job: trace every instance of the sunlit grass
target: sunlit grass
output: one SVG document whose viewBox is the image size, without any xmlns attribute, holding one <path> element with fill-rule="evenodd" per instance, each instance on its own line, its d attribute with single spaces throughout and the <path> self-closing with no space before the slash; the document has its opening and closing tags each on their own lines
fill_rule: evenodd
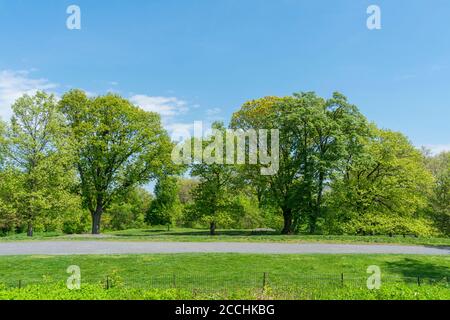
<svg viewBox="0 0 450 320">
<path fill-rule="evenodd" d="M 450 238 L 431 238 L 407 236 L 362 236 L 340 235 L 282 235 L 277 232 L 269 232 L 246 230 L 218 230 L 216 236 L 210 236 L 208 230 L 204 229 L 180 228 L 172 228 L 168 231 L 166 227 L 152 227 L 154 228 L 137 229 L 118 231 L 107 231 L 98 236 L 93 236 L 88 234 L 76 235 L 66 235 L 57 232 L 45 233 L 35 233 L 33 238 L 26 237 L 26 234 L 17 234 L 4 237 L 0 237 L 0 241 L 22 241 L 45 240 L 81 240 L 126 241 L 145 241 L 162 242 L 166 241 L 193 242 L 273 242 L 298 243 L 365 243 L 372 244 L 376 243 L 393 244 L 418 245 L 445 246 L 450 246 Z"/>
</svg>

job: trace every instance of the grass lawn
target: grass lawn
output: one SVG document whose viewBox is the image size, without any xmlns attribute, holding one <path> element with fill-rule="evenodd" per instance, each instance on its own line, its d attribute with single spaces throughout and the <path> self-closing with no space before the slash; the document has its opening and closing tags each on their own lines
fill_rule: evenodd
<svg viewBox="0 0 450 320">
<path fill-rule="evenodd" d="M 271 298 L 284 297 L 290 292 L 290 298 L 346 299 L 357 298 L 376 298 L 375 293 L 369 293 L 366 287 L 367 267 L 374 264 L 381 267 L 383 288 L 383 296 L 378 298 L 416 298 L 417 292 L 422 292 L 420 297 L 450 299 L 450 292 L 446 277 L 450 276 L 450 257 L 440 256 L 372 255 L 275 255 L 221 254 L 159 254 L 155 255 L 71 256 L 42 256 L 0 257 L 0 283 L 6 286 L 2 289 L 0 284 L 0 298 L 24 298 L 23 294 L 35 292 L 32 298 L 52 298 L 55 293 L 67 294 L 64 284 L 69 275 L 66 270 L 69 265 L 77 265 L 81 268 L 82 286 L 86 292 L 85 298 L 91 298 L 94 293 L 105 299 L 127 298 L 174 299 L 231 298 L 266 298 L 260 296 L 264 284 L 274 290 Z M 115 290 L 110 293 L 103 292 L 107 282 Z M 440 286 L 435 288 L 429 284 L 437 281 Z M 22 291 L 18 290 L 19 280 Z M 264 272 L 268 273 L 264 281 Z"/>
<path fill-rule="evenodd" d="M 207 282 L 206 277 L 229 280 L 230 284 L 236 283 L 240 285 L 247 279 L 261 279 L 264 272 L 269 272 L 271 279 L 284 280 L 290 282 L 300 279 L 319 277 L 336 277 L 340 279 L 342 273 L 349 279 L 356 277 L 367 278 L 366 268 L 371 265 L 377 265 L 381 268 L 383 276 L 392 277 L 428 277 L 435 278 L 450 276 L 450 257 L 442 256 L 375 255 L 269 255 L 247 254 L 156 254 L 150 255 L 70 256 L 28 256 L 0 257 L 0 283 L 14 283 L 19 280 L 25 282 L 38 282 L 44 279 L 58 281 L 67 279 L 66 268 L 71 265 L 78 265 L 81 269 L 83 281 L 93 283 L 105 280 L 106 276 L 122 278 L 125 283 L 132 286 L 145 285 L 147 281 L 155 277 L 176 275 L 192 282 Z"/>
<path fill-rule="evenodd" d="M 146 229 L 137 229 L 120 231 L 104 232 L 101 236 L 81 235 L 65 235 L 56 232 L 50 233 L 35 233 L 34 237 L 30 239 L 24 234 L 19 234 L 1 237 L 0 241 L 23 241 L 46 240 L 80 240 L 78 241 L 98 239 L 113 241 L 169 241 L 192 242 L 275 242 L 298 243 L 309 243 L 313 242 L 328 243 L 349 243 L 370 244 L 379 243 L 413 245 L 450 246 L 450 238 L 429 238 L 406 236 L 396 236 L 392 237 L 386 236 L 343 236 L 321 235 L 281 235 L 276 232 L 254 232 L 250 230 L 218 230 L 217 235 L 213 237 L 209 236 L 209 230 L 201 229 L 175 228 L 168 231 L 164 228 L 148 228 Z"/>
</svg>

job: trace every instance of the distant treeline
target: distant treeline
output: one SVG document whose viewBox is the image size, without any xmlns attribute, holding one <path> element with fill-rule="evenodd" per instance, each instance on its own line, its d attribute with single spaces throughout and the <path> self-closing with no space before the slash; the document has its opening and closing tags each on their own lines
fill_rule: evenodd
<svg viewBox="0 0 450 320">
<path fill-rule="evenodd" d="M 212 235 L 218 228 L 275 228 L 286 234 L 301 232 L 328 234 L 395 235 L 437 236 L 450 234 L 450 152 L 432 155 L 425 150 L 417 150 L 402 133 L 381 129 L 371 123 L 343 95 L 336 93 L 328 100 L 311 93 L 300 93 L 285 97 L 267 97 L 247 102 L 233 115 L 228 128 L 218 122 L 213 124 L 213 128 L 224 133 L 220 137 L 225 143 L 228 129 L 279 129 L 278 171 L 271 175 L 261 175 L 262 164 L 228 164 L 197 162 L 187 165 L 176 165 L 171 158 L 175 145 L 163 127 L 158 114 L 144 111 L 120 96 L 111 94 L 90 98 L 83 91 L 71 90 L 59 99 L 43 92 L 19 98 L 12 107 L 13 115 L 8 123 L 0 122 L 0 233 L 27 232 L 30 237 L 34 231 L 61 231 L 67 233 L 100 232 L 100 228 L 113 229 L 141 228 L 150 225 L 167 225 L 209 227 Z M 153 195 L 141 187 L 151 181 L 157 181 Z M 204 149 L 219 136 L 202 143 Z"/>
</svg>

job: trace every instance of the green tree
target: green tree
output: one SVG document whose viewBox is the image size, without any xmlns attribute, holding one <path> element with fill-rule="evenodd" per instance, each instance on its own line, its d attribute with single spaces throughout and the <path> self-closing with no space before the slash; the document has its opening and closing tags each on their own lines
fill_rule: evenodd
<svg viewBox="0 0 450 320">
<path fill-rule="evenodd" d="M 437 155 L 426 159 L 428 169 L 430 170 L 434 177 L 435 181 L 430 199 L 431 207 L 431 214 L 436 225 L 442 234 L 450 235 L 450 152 L 443 152 Z"/>
<path fill-rule="evenodd" d="M 252 129 L 279 129 L 280 133 L 279 144 L 280 148 L 279 169 L 275 175 L 263 177 L 254 166 L 245 166 L 244 170 L 246 178 L 256 187 L 258 199 L 276 204 L 281 211 L 284 219 L 284 225 L 282 233 L 289 234 L 296 231 L 301 223 L 307 222 L 310 233 L 315 233 L 318 219 L 322 217 L 323 195 L 332 174 L 344 164 L 344 160 L 352 149 L 357 147 L 360 135 L 365 135 L 367 130 L 367 123 L 356 107 L 348 103 L 345 97 L 336 92 L 331 99 L 324 99 L 317 96 L 313 93 L 299 93 L 289 97 L 268 97 L 248 102 L 237 112 L 233 115 L 231 127 L 247 130 Z"/>
<path fill-rule="evenodd" d="M 200 220 L 209 224 L 210 234 L 215 235 L 217 224 L 229 222 L 231 218 L 231 212 L 236 209 L 234 198 L 237 194 L 239 187 L 236 183 L 236 171 L 234 165 L 225 164 L 225 159 L 226 131 L 222 123 L 216 122 L 212 127 L 214 131 L 213 135 L 203 141 L 202 149 L 203 155 L 203 161 L 199 162 L 194 162 L 191 167 L 191 175 L 197 178 L 199 182 L 193 193 L 193 203 L 188 208 L 189 215 L 191 219 Z"/>
<path fill-rule="evenodd" d="M 106 228 L 114 230 L 121 230 L 139 228 L 143 228 L 145 225 L 145 218 L 152 201 L 152 196 L 150 192 L 141 187 L 136 187 L 124 195 L 119 198 L 114 200 L 107 212 L 106 217 Z"/>
<path fill-rule="evenodd" d="M 15 205 L 16 199 L 15 195 L 17 190 L 21 187 L 18 183 L 18 179 L 15 176 L 19 173 L 10 169 L 6 169 L 8 170 L 0 171 L 0 234 L 5 234 L 12 231 L 20 225 L 20 219 L 17 212 L 17 206 Z"/>
<path fill-rule="evenodd" d="M 160 177 L 155 187 L 155 198 L 152 202 L 146 216 L 146 222 L 152 225 L 165 225 L 169 226 L 173 224 L 175 220 L 179 215 L 181 210 L 180 205 L 180 201 L 178 197 L 178 193 L 179 189 L 177 177 L 163 175 L 165 176 Z"/>
<path fill-rule="evenodd" d="M 178 195 L 181 205 L 185 205 L 192 202 L 193 200 L 193 194 L 192 196 L 193 191 L 196 187 L 198 185 L 198 181 L 194 179 L 179 178 L 178 181 Z"/>
<path fill-rule="evenodd" d="M 28 236 L 33 236 L 33 226 L 39 218 L 50 220 L 55 218 L 59 214 L 63 214 L 70 202 L 71 196 L 69 190 L 74 181 L 74 172 L 71 168 L 72 152 L 70 142 L 67 138 L 67 132 L 62 124 L 62 119 L 57 109 L 57 104 L 53 95 L 49 95 L 43 92 L 39 92 L 32 96 L 25 95 L 17 100 L 12 106 L 13 114 L 10 127 L 7 136 L 9 151 L 8 157 L 11 165 L 16 168 L 14 198 L 16 199 L 17 211 L 22 221 L 26 223 Z"/>
<path fill-rule="evenodd" d="M 0 119 L 0 172 L 3 168 L 5 159 L 6 159 L 7 155 L 7 150 L 6 129 L 6 124 L 2 121 Z"/>
<path fill-rule="evenodd" d="M 284 222 L 282 233 L 289 234 L 294 230 L 292 225 L 294 215 L 297 174 L 301 164 L 301 154 L 299 154 L 297 146 L 297 141 L 294 134 L 295 124 L 286 117 L 295 109 L 295 100 L 291 97 L 266 97 L 261 99 L 250 101 L 244 104 L 240 110 L 233 114 L 231 125 L 233 129 L 251 130 L 266 129 L 280 129 L 279 145 L 280 149 L 279 164 L 279 170 L 275 175 L 269 176 L 262 176 L 258 166 L 246 165 L 243 168 L 246 173 L 246 178 L 256 187 L 259 200 L 274 202 L 282 212 Z"/>
<path fill-rule="evenodd" d="M 13 193 L 10 182 L 12 181 L 12 175 L 7 172 L 4 167 L 4 162 L 6 158 L 7 154 L 6 124 L 0 120 L 0 234 L 6 233 L 12 230 L 16 226 L 18 221 L 14 207 L 12 204 L 11 196 Z"/>
<path fill-rule="evenodd" d="M 110 94 L 89 99 L 84 92 L 75 89 L 65 94 L 60 101 L 60 107 L 72 131 L 76 152 L 76 165 L 81 182 L 81 193 L 85 206 L 89 209 L 92 219 L 92 234 L 99 234 L 102 215 L 116 197 L 126 193 L 137 185 L 145 183 L 159 176 L 171 164 L 170 157 L 172 145 L 166 132 L 162 127 L 159 114 L 142 110 L 119 96 Z"/>
<path fill-rule="evenodd" d="M 422 155 L 418 150 L 414 148 L 405 136 L 400 133 L 373 128 L 372 136 L 366 140 L 363 152 L 358 156 L 351 159 L 342 174 L 333 181 L 329 202 L 330 206 L 335 218 L 336 226 L 338 232 L 365 234 L 429 234 L 433 232 L 429 222 L 421 213 L 426 206 L 433 181 L 432 177 L 426 169 Z"/>
</svg>

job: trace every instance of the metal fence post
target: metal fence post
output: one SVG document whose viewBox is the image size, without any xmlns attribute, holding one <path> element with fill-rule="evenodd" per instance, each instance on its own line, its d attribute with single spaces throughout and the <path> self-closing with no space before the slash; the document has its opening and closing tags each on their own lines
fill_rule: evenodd
<svg viewBox="0 0 450 320">
<path fill-rule="evenodd" d="M 417 278 L 417 282 L 418 286 L 421 286 L 421 280 L 419 275 Z"/>
<path fill-rule="evenodd" d="M 19 280 L 18 284 L 18 288 L 21 289 L 22 285 L 22 280 Z"/>
<path fill-rule="evenodd" d="M 344 287 L 344 273 L 341 273 L 341 286 Z"/>
<path fill-rule="evenodd" d="M 109 280 L 109 276 L 107 276 L 106 279 L 106 289 L 109 290 L 110 286 Z"/>
<path fill-rule="evenodd" d="M 268 276 L 267 272 L 264 272 L 263 275 L 263 282 L 262 291 L 264 294 L 267 284 L 267 274 Z"/>
</svg>

